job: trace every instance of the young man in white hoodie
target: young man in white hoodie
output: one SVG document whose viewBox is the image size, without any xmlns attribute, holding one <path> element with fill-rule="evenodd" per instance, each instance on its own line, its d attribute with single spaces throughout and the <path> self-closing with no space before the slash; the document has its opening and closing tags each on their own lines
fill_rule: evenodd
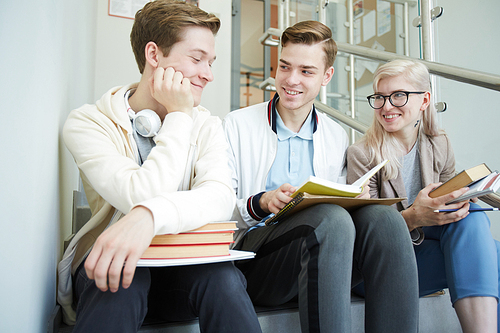
<svg viewBox="0 0 500 333">
<path fill-rule="evenodd" d="M 242 275 L 231 263 L 155 268 L 136 267 L 137 262 L 156 234 L 175 233 L 194 229 L 209 222 L 230 218 L 235 202 L 226 155 L 226 144 L 220 121 L 199 105 L 204 86 L 213 80 L 211 66 L 215 58 L 214 39 L 221 22 L 213 15 L 180 1 L 159 0 L 148 3 L 137 13 L 131 35 L 131 42 L 142 77 L 138 84 L 112 88 L 94 105 L 85 105 L 71 112 L 63 130 L 64 140 L 78 165 L 89 204 L 92 211 L 92 217 L 73 239 L 59 265 L 58 301 L 62 305 L 65 321 L 70 324 L 76 323 L 73 332 L 136 332 L 146 316 L 163 320 L 183 320 L 199 317 L 201 332 L 259 332 L 260 328 L 251 302 L 245 290 L 246 282 Z"/>
</svg>

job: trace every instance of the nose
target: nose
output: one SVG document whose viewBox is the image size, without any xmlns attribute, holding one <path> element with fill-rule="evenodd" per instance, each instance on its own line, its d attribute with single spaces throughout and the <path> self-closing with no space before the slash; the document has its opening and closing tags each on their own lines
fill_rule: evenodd
<svg viewBox="0 0 500 333">
<path fill-rule="evenodd" d="M 297 72 L 292 70 L 293 71 L 290 71 L 286 79 L 286 83 L 290 85 L 295 85 L 299 83 L 299 76 Z"/>
<path fill-rule="evenodd" d="M 391 104 L 389 97 L 390 98 L 389 96 L 385 97 L 384 96 L 384 100 L 385 102 L 382 109 L 387 110 L 389 110 L 393 108 L 392 102 Z"/>
<path fill-rule="evenodd" d="M 211 67 L 207 62 L 207 64 L 202 67 L 204 67 L 202 71 L 201 70 L 201 75 L 200 75 L 202 79 L 207 80 L 205 81 L 210 82 L 214 80 L 214 78 Z"/>
</svg>

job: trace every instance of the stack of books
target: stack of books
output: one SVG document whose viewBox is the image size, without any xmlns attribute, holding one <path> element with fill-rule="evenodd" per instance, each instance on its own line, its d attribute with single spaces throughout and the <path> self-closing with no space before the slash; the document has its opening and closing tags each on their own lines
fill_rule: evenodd
<svg viewBox="0 0 500 333">
<path fill-rule="evenodd" d="M 498 194 L 496 193 L 500 188 L 500 174 L 496 171 L 491 171 L 484 163 L 462 171 L 449 180 L 438 187 L 429 193 L 429 197 L 434 198 L 447 194 L 464 187 L 469 187 L 469 190 L 459 197 L 446 203 L 448 204 L 465 201 L 474 198 L 479 198 L 485 202 L 495 207 L 498 207 Z"/>
<path fill-rule="evenodd" d="M 230 247 L 234 240 L 234 233 L 237 229 L 235 221 L 225 221 L 223 222 L 212 222 L 192 231 L 175 234 L 158 235 L 154 237 L 151 243 L 142 256 L 142 259 L 170 259 L 193 258 L 223 256 L 230 256 Z"/>
</svg>

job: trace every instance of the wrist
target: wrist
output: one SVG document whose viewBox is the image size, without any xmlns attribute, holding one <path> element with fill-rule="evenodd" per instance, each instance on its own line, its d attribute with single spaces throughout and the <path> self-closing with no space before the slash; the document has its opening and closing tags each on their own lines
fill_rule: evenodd
<svg viewBox="0 0 500 333">
<path fill-rule="evenodd" d="M 411 221 L 410 213 L 408 209 L 407 209 L 400 212 L 402 216 L 405 221 L 410 232 L 417 228 L 417 226 L 416 225 L 415 227 Z"/>
<path fill-rule="evenodd" d="M 258 199 L 258 205 L 261 210 L 267 214 L 271 213 L 270 212 L 268 208 L 268 203 L 267 196 L 268 192 L 263 192 L 259 193 L 260 197 Z"/>
</svg>

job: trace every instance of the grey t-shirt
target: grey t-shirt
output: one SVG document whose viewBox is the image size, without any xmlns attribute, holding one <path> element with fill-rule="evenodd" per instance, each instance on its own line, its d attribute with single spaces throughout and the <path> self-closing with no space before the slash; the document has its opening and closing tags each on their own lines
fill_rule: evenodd
<svg viewBox="0 0 500 333">
<path fill-rule="evenodd" d="M 402 157 L 402 176 L 404 183 L 408 199 L 408 204 L 411 205 L 414 201 L 422 188 L 421 171 L 420 164 L 420 160 L 418 152 L 419 150 L 418 139 L 417 141 L 411 150 L 408 154 Z"/>
<path fill-rule="evenodd" d="M 136 142 L 138 148 L 140 160 L 140 165 L 144 164 L 143 163 L 147 158 L 153 147 L 155 147 L 155 143 L 152 137 L 144 137 L 139 134 L 134 130 L 133 133 L 134 138 Z"/>
<path fill-rule="evenodd" d="M 140 161 L 139 161 L 141 166 L 146 159 L 154 146 L 155 148 L 155 143 L 152 137 L 144 137 L 135 131 L 133 124 L 133 120 L 134 119 L 130 118 L 133 130 L 133 135 L 136 142 L 138 148 Z M 125 102 L 128 112 L 130 108 L 128 101 L 128 97 L 132 96 L 136 89 L 131 89 L 126 92 L 125 97 Z"/>
</svg>

